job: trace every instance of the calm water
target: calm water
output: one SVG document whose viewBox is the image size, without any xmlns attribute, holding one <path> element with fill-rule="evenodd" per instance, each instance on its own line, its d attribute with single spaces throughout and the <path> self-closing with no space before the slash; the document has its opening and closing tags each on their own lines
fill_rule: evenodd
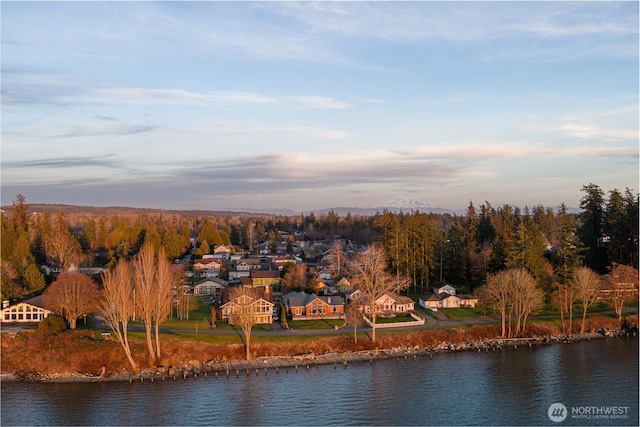
<svg viewBox="0 0 640 427">
<path fill-rule="evenodd" d="M 346 368 L 329 366 L 295 371 L 225 378 L 204 378 L 152 383 L 48 384 L 3 383 L 1 395 L 1 425 L 304 425 L 638 425 L 638 339 L 617 338 L 570 344 L 548 345 L 501 352 L 444 354 L 398 362 L 394 359 L 350 365 Z M 573 419 L 570 412 L 575 408 L 584 412 L 587 407 L 614 407 L 628 407 L 626 418 Z M 556 402 L 564 404 L 570 415 L 558 424 L 553 423 L 547 415 L 548 406 Z"/>
</svg>

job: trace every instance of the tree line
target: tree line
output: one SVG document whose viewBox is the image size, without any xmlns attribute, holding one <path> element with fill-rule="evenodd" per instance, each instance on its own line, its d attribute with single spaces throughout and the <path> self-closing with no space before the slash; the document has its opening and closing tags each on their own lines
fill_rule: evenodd
<svg viewBox="0 0 640 427">
<path fill-rule="evenodd" d="M 615 189 L 610 191 L 608 199 L 604 197 L 605 192 L 593 183 L 582 188 L 584 195 L 580 203 L 581 213 L 571 214 L 563 202 L 557 210 L 540 206 L 522 209 L 507 204 L 499 207 L 493 207 L 487 201 L 478 208 L 471 202 L 465 216 L 453 216 L 449 224 L 445 224 L 446 216 L 418 212 L 402 213 L 384 212 L 374 217 L 374 223 L 380 234 L 380 241 L 389 256 L 389 268 L 397 274 L 409 278 L 413 289 L 425 289 L 429 285 L 441 282 L 450 283 L 470 290 L 484 283 L 487 276 L 509 268 L 523 268 L 531 274 L 542 289 L 549 293 L 554 282 L 566 283 L 577 267 L 584 265 L 599 274 L 606 274 L 612 266 L 620 264 L 638 268 L 638 197 L 628 187 L 623 193 Z"/>
</svg>

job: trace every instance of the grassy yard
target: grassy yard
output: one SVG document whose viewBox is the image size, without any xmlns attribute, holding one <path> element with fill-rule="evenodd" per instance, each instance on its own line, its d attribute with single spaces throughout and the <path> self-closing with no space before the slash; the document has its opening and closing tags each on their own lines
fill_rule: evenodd
<svg viewBox="0 0 640 427">
<path fill-rule="evenodd" d="M 207 302 L 210 298 L 206 297 L 193 297 L 192 295 L 191 306 L 189 312 L 189 319 L 176 319 L 176 314 L 174 309 L 172 320 L 171 318 L 162 323 L 162 327 L 184 329 L 195 329 L 197 324 L 198 329 L 207 329 L 211 327 L 210 323 L 211 311 L 212 305 Z"/>
<path fill-rule="evenodd" d="M 481 309 L 475 308 L 466 307 L 462 308 L 442 308 L 438 310 L 445 314 L 449 318 L 456 319 L 473 318 L 484 317 L 485 315 Z"/>
<path fill-rule="evenodd" d="M 395 317 L 377 317 L 376 320 L 376 324 L 398 323 L 411 322 L 415 321 L 414 317 L 408 316 L 397 316 Z"/>
<path fill-rule="evenodd" d="M 319 319 L 315 320 L 306 320 L 288 321 L 289 327 L 293 329 L 302 330 L 335 329 L 335 325 L 339 327 L 343 326 L 345 322 L 341 319 Z"/>
</svg>

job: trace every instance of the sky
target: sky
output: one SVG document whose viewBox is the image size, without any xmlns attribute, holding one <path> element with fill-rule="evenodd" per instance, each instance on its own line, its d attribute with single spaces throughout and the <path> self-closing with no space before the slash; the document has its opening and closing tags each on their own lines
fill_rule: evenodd
<svg viewBox="0 0 640 427">
<path fill-rule="evenodd" d="M 605 191 L 630 188 L 637 192 L 639 177 L 639 15 L 637 2 L 44 2 L 1 2 L 1 203 L 6 206 L 22 193 L 28 202 L 177 209 L 292 209 L 305 212 L 333 207 L 377 207 L 404 198 L 447 209 L 464 210 L 470 203 L 521 206 L 578 207 L 583 186 L 594 183 Z"/>
</svg>

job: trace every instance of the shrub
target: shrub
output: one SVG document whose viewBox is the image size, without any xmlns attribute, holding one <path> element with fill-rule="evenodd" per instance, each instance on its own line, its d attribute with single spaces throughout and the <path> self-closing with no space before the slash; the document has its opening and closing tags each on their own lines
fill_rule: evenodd
<svg viewBox="0 0 640 427">
<path fill-rule="evenodd" d="M 42 320 L 38 325 L 38 330 L 47 335 L 53 335 L 63 331 L 67 329 L 67 326 L 63 317 L 59 315 L 50 315 Z"/>
</svg>

